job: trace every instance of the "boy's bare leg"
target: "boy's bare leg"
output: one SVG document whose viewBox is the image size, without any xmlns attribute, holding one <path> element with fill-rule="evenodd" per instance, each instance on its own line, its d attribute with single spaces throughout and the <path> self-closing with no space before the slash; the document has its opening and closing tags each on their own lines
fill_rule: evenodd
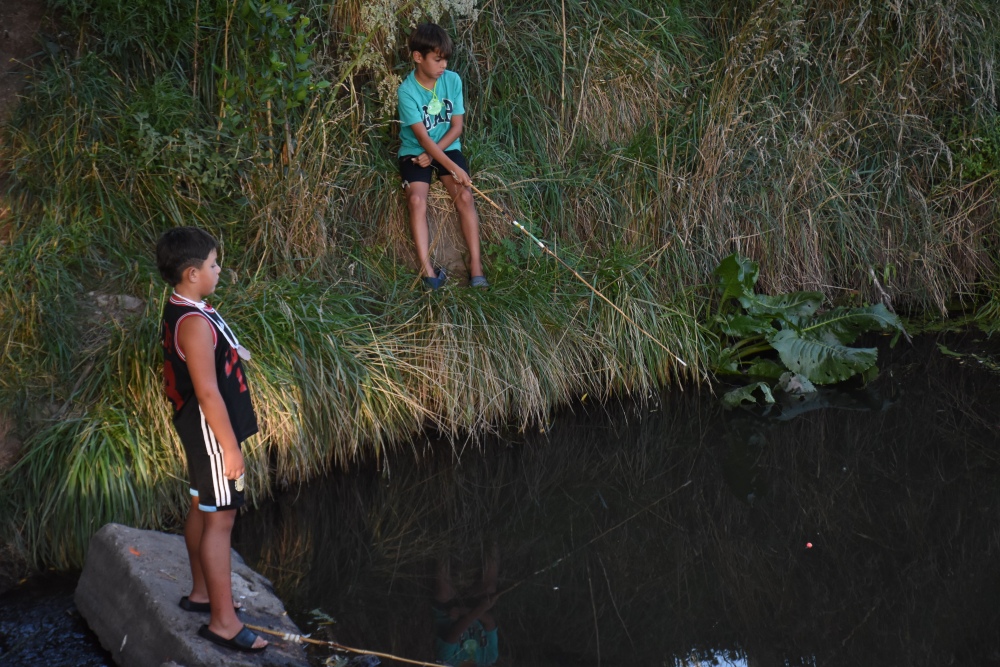
<svg viewBox="0 0 1000 667">
<path fill-rule="evenodd" d="M 436 274 L 429 256 L 429 232 L 427 220 L 427 198 L 429 190 L 429 184 L 420 182 L 410 182 L 406 189 L 407 202 L 411 232 L 415 247 L 419 266 L 424 277 L 435 278 Z"/>
<path fill-rule="evenodd" d="M 460 221 L 462 231 L 469 253 L 469 266 L 470 276 L 484 275 L 481 260 L 479 228 L 479 221 L 471 188 L 460 186 L 452 176 L 443 176 L 441 179 L 453 201 Z"/>
<path fill-rule="evenodd" d="M 198 507 L 199 497 L 194 496 L 185 526 L 184 536 L 189 557 L 192 579 L 192 587 L 188 597 L 189 601 L 195 603 L 206 603 L 210 601 L 207 585 L 201 563 L 200 553 L 202 536 L 204 532 L 204 513 Z M 241 605 L 234 601 L 234 608 L 240 609 Z"/>
<path fill-rule="evenodd" d="M 499 551 L 498 543 L 493 540 L 490 545 L 483 564 L 482 579 L 477 594 L 485 597 L 491 599 L 495 597 L 498 585 Z M 496 622 L 491 612 L 488 610 L 483 612 L 479 619 L 485 630 L 491 630 L 496 628 Z"/>
<path fill-rule="evenodd" d="M 192 587 L 188 597 L 191 602 L 205 603 L 209 601 L 208 590 L 201 565 L 200 554 L 202 536 L 204 531 L 203 513 L 198 507 L 199 497 L 191 496 L 191 507 L 185 525 L 185 541 L 189 557 L 192 579 Z"/>
<path fill-rule="evenodd" d="M 452 581 L 450 571 L 450 559 L 448 555 L 444 554 L 439 557 L 436 563 L 435 592 L 435 600 L 440 603 L 444 604 L 453 600 L 457 594 Z"/>
<path fill-rule="evenodd" d="M 493 595 L 497 592 L 498 580 L 499 558 L 499 547 L 497 541 L 490 539 L 486 546 L 485 551 L 483 556 L 481 578 L 475 588 L 471 592 L 473 596 L 480 597 L 487 595 Z"/>
<path fill-rule="evenodd" d="M 231 588 L 231 533 L 236 514 L 235 509 L 203 513 L 204 530 L 202 534 L 200 549 L 200 561 L 207 587 L 211 609 L 211 617 L 208 626 L 211 631 L 223 638 L 230 639 L 236 636 L 244 626 L 234 611 Z M 267 641 L 257 636 L 253 646 L 259 648 L 267 645 Z"/>
</svg>

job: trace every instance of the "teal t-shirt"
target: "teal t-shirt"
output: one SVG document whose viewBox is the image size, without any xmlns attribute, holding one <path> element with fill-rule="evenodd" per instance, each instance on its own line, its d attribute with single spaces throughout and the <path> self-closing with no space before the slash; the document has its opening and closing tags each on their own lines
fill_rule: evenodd
<svg viewBox="0 0 1000 667">
<path fill-rule="evenodd" d="M 450 644 L 439 637 L 435 637 L 435 656 L 436 660 L 450 666 L 456 666 L 466 661 L 474 661 L 477 667 L 487 667 L 495 664 L 499 658 L 497 628 L 486 631 L 477 619 L 462 636 L 457 644 Z"/>
<path fill-rule="evenodd" d="M 402 142 L 399 156 L 418 155 L 425 152 L 417 140 L 410 125 L 422 123 L 432 140 L 436 143 L 447 133 L 451 125 L 451 118 L 456 115 L 465 115 L 461 77 L 451 70 L 445 70 L 436 83 L 433 91 L 424 88 L 416 79 L 412 71 L 399 87 L 397 94 L 398 100 L 398 111 L 401 128 L 400 134 Z M 441 111 L 433 116 L 428 113 L 427 108 L 435 94 L 442 104 Z M 459 150 L 461 146 L 460 138 L 443 150 Z"/>
</svg>

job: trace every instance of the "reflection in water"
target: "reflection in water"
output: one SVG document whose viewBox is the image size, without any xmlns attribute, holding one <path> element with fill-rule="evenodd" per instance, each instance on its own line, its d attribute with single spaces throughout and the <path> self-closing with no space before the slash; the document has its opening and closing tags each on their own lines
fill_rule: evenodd
<svg viewBox="0 0 1000 667">
<path fill-rule="evenodd" d="M 477 584 L 460 592 L 452 575 L 452 559 L 449 552 L 439 556 L 435 565 L 435 593 L 431 609 L 434 626 L 434 659 L 444 664 L 457 665 L 470 662 L 478 666 L 494 665 L 499 657 L 497 624 L 492 612 L 497 599 L 497 586 L 499 570 L 499 548 L 495 541 L 485 556 Z"/>
<path fill-rule="evenodd" d="M 788 420 L 742 411 L 725 412 L 714 397 L 689 392 L 664 394 L 653 409 L 581 407 L 554 420 L 545 433 L 510 436 L 460 458 L 392 459 L 365 474 L 336 475 L 285 495 L 238 521 L 235 547 L 270 579 L 298 622 L 321 638 L 433 662 L 436 639 L 443 639 L 432 612 L 442 597 L 440 559 L 447 557 L 452 590 L 473 590 L 472 598 L 446 618 L 455 622 L 489 601 L 498 626 L 500 665 L 695 665 L 699 664 L 792 665 L 1000 665 L 998 591 L 1000 431 L 996 407 L 1000 402 L 997 376 L 959 365 L 924 341 L 900 351 L 869 388 Z M 481 595 L 490 588 L 489 568 L 502 562 L 496 596 Z"/>
</svg>

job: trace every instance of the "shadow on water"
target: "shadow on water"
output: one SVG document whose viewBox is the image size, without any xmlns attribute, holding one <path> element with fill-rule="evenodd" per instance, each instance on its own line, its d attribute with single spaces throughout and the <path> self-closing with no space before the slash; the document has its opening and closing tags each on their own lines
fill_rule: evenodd
<svg viewBox="0 0 1000 667">
<path fill-rule="evenodd" d="M 941 356 L 930 339 L 913 348 L 894 352 L 880 379 L 861 391 L 824 394 L 822 410 L 787 405 L 782 412 L 723 411 L 716 399 L 693 392 L 664 394 L 654 409 L 581 407 L 553 421 L 548 432 L 498 439 L 483 456 L 467 452 L 457 465 L 448 457 L 415 464 L 406 456 L 382 462 L 382 470 L 324 479 L 242 518 L 236 548 L 271 579 L 298 622 L 320 638 L 432 662 L 435 631 L 431 613 L 436 561 L 446 558 L 468 589 L 476 585 L 493 544 L 499 551 L 499 599 L 492 610 L 499 626 L 499 664 L 507 665 L 675 665 L 714 659 L 748 665 L 1000 665 L 998 535 L 1000 444 L 998 376 Z M 317 664 L 332 654 L 316 652 Z"/>
<path fill-rule="evenodd" d="M 490 612 L 497 624 L 500 666 L 733 664 L 750 665 L 1000 665 L 998 531 L 1000 452 L 1000 374 L 940 354 L 930 338 L 886 356 L 881 377 L 863 390 L 824 394 L 809 405 L 791 404 L 765 411 L 724 411 L 715 397 L 691 391 L 664 394 L 653 407 L 580 405 L 553 420 L 546 432 L 503 436 L 480 452 L 465 451 L 457 465 L 449 455 L 395 458 L 349 476 L 337 474 L 286 494 L 239 519 L 234 544 L 250 564 L 271 578 L 296 621 L 316 638 L 433 662 L 436 642 L 483 599 L 483 581 L 495 562 L 499 596 Z M 72 614 L 72 580 L 50 592 L 38 579 L 0 596 L 0 664 L 95 666 L 111 663 Z M 316 665 L 334 656 L 324 648 L 312 653 Z M 444 570 L 453 593 L 441 594 Z"/>
</svg>

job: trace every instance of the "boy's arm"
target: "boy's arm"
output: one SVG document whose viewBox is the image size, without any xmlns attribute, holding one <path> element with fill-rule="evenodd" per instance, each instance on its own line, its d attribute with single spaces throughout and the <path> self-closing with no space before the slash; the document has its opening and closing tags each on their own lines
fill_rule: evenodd
<svg viewBox="0 0 1000 667">
<path fill-rule="evenodd" d="M 462 135 L 464 115 L 453 115 L 450 120 L 450 128 L 437 143 L 438 147 L 444 150 Z"/>
<path fill-rule="evenodd" d="M 225 403 L 218 388 L 215 365 L 214 339 L 210 323 L 203 317 L 185 317 L 181 323 L 177 334 L 179 347 L 185 352 L 187 365 L 194 387 L 195 394 L 206 419 L 222 449 L 224 465 L 224 475 L 227 479 L 236 480 L 244 473 L 244 463 Z"/>
<path fill-rule="evenodd" d="M 451 627 L 444 641 L 450 644 L 456 644 L 463 634 L 472 624 L 476 620 L 484 616 L 483 623 L 484 629 L 490 630 L 496 627 L 495 621 L 488 612 L 496 602 L 496 598 L 491 596 L 486 596 L 478 605 L 463 616 Z M 488 622 L 490 627 L 486 627 Z"/>
<path fill-rule="evenodd" d="M 432 140 L 422 123 L 416 123 L 410 126 L 421 146 L 427 154 L 442 165 L 454 176 L 459 185 L 466 186 L 471 186 L 471 179 L 468 174 L 450 159 L 446 155 L 440 146 Z M 456 128 L 455 119 L 462 116 L 452 116 L 452 127 L 445 135 L 442 142 L 449 137 Z M 460 119 L 457 124 L 460 135 L 462 123 Z"/>
<path fill-rule="evenodd" d="M 456 140 L 461 136 L 463 125 L 463 115 L 452 116 L 452 118 L 450 122 L 451 126 L 448 132 L 437 142 L 437 146 L 443 151 Z M 414 156 L 413 160 L 422 167 L 428 167 L 431 163 L 431 156 L 426 152 L 418 156 Z"/>
</svg>

